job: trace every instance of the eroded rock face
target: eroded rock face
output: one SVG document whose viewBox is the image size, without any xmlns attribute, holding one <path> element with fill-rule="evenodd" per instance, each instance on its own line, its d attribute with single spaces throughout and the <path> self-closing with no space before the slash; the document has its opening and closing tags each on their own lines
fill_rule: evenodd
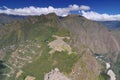
<svg viewBox="0 0 120 80">
<path fill-rule="evenodd" d="M 79 48 L 79 50 L 81 50 L 83 46 L 87 46 L 87 47 L 91 48 L 92 51 L 96 53 L 101 53 L 116 52 L 120 51 L 120 35 L 118 35 L 120 32 L 118 31 L 107 31 L 109 30 L 102 25 L 92 21 L 88 20 L 83 17 L 71 17 L 67 16 L 69 17 L 64 18 L 61 20 L 61 24 L 63 24 L 62 27 L 63 27 L 70 31 L 72 35 L 72 39 L 74 40 L 73 46 L 74 44 L 74 46 Z"/>
<path fill-rule="evenodd" d="M 55 70 L 51 70 L 51 72 L 45 74 L 44 79 L 45 80 L 70 80 L 70 79 L 66 77 L 63 73 L 60 72 L 58 68 L 53 69 Z"/>
</svg>

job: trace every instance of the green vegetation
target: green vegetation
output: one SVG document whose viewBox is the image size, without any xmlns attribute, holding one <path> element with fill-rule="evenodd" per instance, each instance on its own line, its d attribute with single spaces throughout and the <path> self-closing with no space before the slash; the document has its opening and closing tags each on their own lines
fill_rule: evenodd
<svg viewBox="0 0 120 80">
<path fill-rule="evenodd" d="M 78 55 L 73 53 L 74 54 L 68 54 L 67 50 L 66 52 L 55 52 L 52 56 L 52 60 L 55 61 L 56 64 L 53 66 L 59 68 L 60 70 L 61 71 L 66 73 L 70 73 L 72 68 L 75 63 L 79 58 L 79 56 Z"/>
<path fill-rule="evenodd" d="M 48 28 L 42 27 L 39 25 L 39 29 L 35 29 L 37 30 L 41 30 L 40 31 L 36 31 L 31 34 L 33 37 L 34 35 L 34 38 L 35 40 L 40 42 L 42 49 L 41 48 L 42 52 L 42 53 L 40 57 L 36 60 L 36 58 L 34 58 L 32 63 L 27 65 L 23 68 L 24 73 L 23 74 L 19 79 L 19 80 L 23 80 L 27 75 L 31 75 L 37 78 L 37 80 L 44 80 L 44 74 L 47 73 L 56 67 L 60 69 L 60 71 L 67 73 L 71 72 L 71 70 L 74 64 L 77 60 L 78 59 L 78 55 L 77 54 L 73 54 L 69 55 L 67 51 L 63 52 L 55 52 L 54 54 L 50 55 L 49 52 L 51 50 L 48 46 L 48 42 L 52 41 L 55 39 L 51 36 L 55 35 L 62 36 L 68 36 L 69 34 L 69 32 L 55 27 L 46 27 Z"/>
<path fill-rule="evenodd" d="M 12 51 L 11 50 L 7 50 L 7 53 L 6 51 L 7 55 L 5 55 L 5 58 L 4 56 L 3 61 L 8 61 L 9 57 L 10 58 Z"/>
<path fill-rule="evenodd" d="M 6 46 L 14 45 L 18 47 L 15 48 L 19 50 L 21 49 L 20 45 L 31 45 L 33 46 L 29 48 L 39 54 L 32 56 L 33 59 L 31 60 L 34 62 L 30 63 L 27 63 L 22 69 L 24 72 L 19 78 L 18 80 L 24 80 L 24 78 L 28 75 L 30 75 L 36 77 L 37 80 L 44 80 L 44 74 L 50 72 L 52 68 L 53 69 L 56 68 L 56 67 L 60 69 L 60 71 L 65 73 L 68 74 L 71 72 L 72 68 L 77 60 L 78 60 L 79 56 L 78 55 L 73 53 L 74 54 L 68 54 L 68 52 L 67 51 L 61 52 L 56 52 L 53 54 L 49 54 L 50 49 L 51 50 L 48 46 L 48 43 L 54 40 L 53 35 L 62 36 L 70 36 L 70 35 L 69 31 L 66 30 L 61 28 L 57 23 L 58 23 L 54 16 L 50 16 L 46 17 L 47 16 L 44 16 L 40 17 L 30 17 L 27 19 L 21 22 L 17 22 L 9 24 L 6 26 L 10 26 L 5 30 L 9 32 L 6 32 L 1 36 L 0 43 L 1 48 L 3 48 Z M 7 54 L 4 58 L 4 62 L 5 60 L 7 62 L 11 56 L 11 53 L 14 51 L 9 50 L 8 49 Z M 18 56 L 27 56 L 32 55 L 29 53 L 31 52 L 26 50 L 27 52 L 26 51 L 24 55 L 22 53 Z M 16 73 L 8 79 L 6 80 L 15 80 Z M 34 47 L 37 46 L 33 43 L 36 43 L 40 45 L 42 47 L 39 49 Z M 32 42 L 28 43 L 26 42 L 27 40 Z M 40 54 L 41 54 L 41 56 L 37 56 Z M 53 17 L 54 18 L 49 18 L 49 17 Z M 8 71 L 7 68 L 6 70 Z"/>
<path fill-rule="evenodd" d="M 7 67 L 3 64 L 4 62 L 0 60 L 0 79 L 2 80 L 3 79 L 4 80 L 5 76 L 2 75 L 4 71 L 4 69 Z"/>
<path fill-rule="evenodd" d="M 72 54 L 70 55 L 66 52 L 55 52 L 55 53 L 51 55 L 48 53 L 49 49 L 50 48 L 46 48 L 42 49 L 43 51 L 43 52 L 39 59 L 38 59 L 34 61 L 30 64 L 26 65 L 23 69 L 24 73 L 23 75 L 25 76 L 22 76 L 23 78 L 28 75 L 31 75 L 37 78 L 37 80 L 44 80 L 44 74 L 49 72 L 52 69 L 56 68 L 56 67 L 60 69 L 60 71 L 67 73 L 71 72 L 71 70 L 74 64 L 78 59 L 78 58 L 77 54 Z"/>
<path fill-rule="evenodd" d="M 2 37 L 0 40 L 0 48 L 3 48 L 9 45 L 13 45 L 13 44 L 17 43 L 18 39 L 17 41 L 16 33 L 14 32 L 12 32 L 3 36 Z"/>
<path fill-rule="evenodd" d="M 100 74 L 98 80 L 109 80 L 109 76 L 103 72 L 101 73 Z"/>
<path fill-rule="evenodd" d="M 51 14 L 45 16 L 44 15 L 40 16 L 28 17 L 28 18 L 21 21 L 15 21 L 11 23 L 4 24 L 3 23 L 1 28 L 0 26 L 0 46 L 1 52 L 3 52 L 6 54 L 4 58 L 3 59 L 8 66 L 12 67 L 15 72 L 13 70 L 13 74 L 10 74 L 10 77 L 7 77 L 6 80 L 15 80 L 15 77 L 17 72 L 21 69 L 23 72 L 23 74 L 17 79 L 16 80 L 24 80 L 26 76 L 30 75 L 31 76 L 36 77 L 36 80 L 44 80 L 44 74 L 49 72 L 52 70 L 50 69 L 58 68 L 61 70 L 60 71 L 66 74 L 68 74 L 71 72 L 74 65 L 79 59 L 81 61 L 79 61 L 81 68 L 83 69 L 83 73 L 86 74 L 88 71 L 90 75 L 91 73 L 90 77 L 94 77 L 94 73 L 90 70 L 87 69 L 89 69 L 86 62 L 83 61 L 81 57 L 82 57 L 86 50 L 89 47 L 85 45 L 81 46 L 82 44 L 79 47 L 81 48 L 80 55 L 76 54 L 77 48 L 73 47 L 72 48 L 73 53 L 72 54 L 68 54 L 68 52 L 66 51 L 59 52 L 57 51 L 52 54 L 48 54 L 50 53 L 48 52 L 52 50 L 48 47 L 48 43 L 54 40 L 53 35 L 57 35 L 58 36 L 63 37 L 67 36 L 70 37 L 70 32 L 62 28 L 61 22 L 57 18 L 55 15 Z M 71 39 L 75 39 L 74 43 L 72 44 L 76 44 L 73 46 L 78 46 L 76 42 L 77 42 L 77 35 L 79 35 L 86 36 L 86 34 L 84 35 L 84 32 L 80 31 L 78 31 L 84 29 L 86 32 L 89 25 L 90 24 L 84 25 L 83 23 L 85 22 L 79 22 L 79 20 L 75 20 L 76 22 L 74 26 L 74 20 L 70 20 L 67 25 L 63 25 L 63 27 L 74 29 L 80 29 L 78 30 L 74 30 L 73 30 L 72 34 L 73 38 Z M 0 65 L 0 74 L 2 74 L 10 72 L 11 70 L 5 67 L 1 69 L 1 63 Z M 110 79 L 108 78 L 110 77 L 103 73 L 101 73 L 98 80 L 105 80 Z M 114 64 L 116 65 L 115 69 L 119 71 L 117 73 L 119 76 L 120 72 L 119 68 L 120 66 L 120 60 L 119 60 Z M 71 40 L 67 39 L 64 39 L 64 41 L 68 43 L 70 42 L 71 44 Z M 79 36 L 80 41 L 78 40 L 79 43 L 83 43 L 81 42 L 85 39 L 80 39 L 81 37 Z M 14 49 L 10 49 L 11 46 L 15 46 L 15 48 Z M 23 66 L 19 66 L 22 65 L 22 61 L 25 65 Z M 90 60 L 89 58 L 91 57 L 87 56 L 88 60 L 86 61 Z M 91 37 L 90 41 L 92 39 L 92 35 Z M 7 60 L 11 60 L 11 62 L 9 61 Z M 11 58 L 11 53 L 12 55 L 12 57 Z M 89 29 L 88 32 L 89 34 Z M 13 53 L 14 51 L 14 54 L 12 54 Z M 29 58 L 31 59 L 26 59 Z M 93 79 L 95 78 L 90 78 Z M 75 32 L 75 36 L 74 35 Z"/>
<path fill-rule="evenodd" d="M 120 79 L 120 75 L 119 77 L 120 73 L 120 53 L 117 58 L 117 60 L 113 69 L 115 73 L 118 80 Z"/>
</svg>

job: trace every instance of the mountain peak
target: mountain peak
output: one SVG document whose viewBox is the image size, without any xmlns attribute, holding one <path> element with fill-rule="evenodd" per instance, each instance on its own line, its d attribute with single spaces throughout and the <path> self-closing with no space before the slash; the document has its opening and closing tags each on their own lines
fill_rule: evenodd
<svg viewBox="0 0 120 80">
<path fill-rule="evenodd" d="M 76 14 L 71 14 L 67 16 L 70 17 L 77 17 L 81 15 Z"/>
</svg>

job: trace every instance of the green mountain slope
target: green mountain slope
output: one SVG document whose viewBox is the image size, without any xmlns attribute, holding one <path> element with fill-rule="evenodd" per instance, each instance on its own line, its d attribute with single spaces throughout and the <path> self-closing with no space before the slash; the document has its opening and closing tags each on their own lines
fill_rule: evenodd
<svg viewBox="0 0 120 80">
<path fill-rule="evenodd" d="M 71 80 L 106 80 L 107 76 L 106 77 L 106 73 L 102 73 L 102 67 L 101 62 L 96 59 L 94 54 L 99 54 L 105 56 L 105 61 L 109 61 L 113 64 L 120 63 L 116 61 L 119 61 L 117 57 L 119 54 L 119 49 L 120 41 L 119 43 L 120 36 L 118 35 L 120 31 L 113 31 L 109 32 L 105 27 L 95 22 L 88 20 L 81 16 L 75 15 L 70 15 L 66 17 L 62 18 L 60 18 L 53 13 L 50 13 L 52 14 L 37 16 L 31 16 L 26 18 L 26 19 L 19 21 L 14 21 L 10 23 L 2 24 L 0 26 L 1 26 L 0 33 L 0 58 L 3 62 L 2 64 L 6 66 L 6 67 L 2 69 L 2 66 L 1 69 L 3 70 L 0 75 L 5 78 L 2 80 L 27 80 L 27 78 L 31 78 L 31 80 L 45 80 L 45 75 L 56 68 L 58 68 L 62 74 L 63 75 L 64 75 Z M 113 54 L 114 52 L 114 57 L 112 56 Z"/>
</svg>

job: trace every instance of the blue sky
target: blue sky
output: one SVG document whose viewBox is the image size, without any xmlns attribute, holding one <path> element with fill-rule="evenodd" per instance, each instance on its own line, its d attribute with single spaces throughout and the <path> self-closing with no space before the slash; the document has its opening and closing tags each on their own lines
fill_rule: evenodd
<svg viewBox="0 0 120 80">
<path fill-rule="evenodd" d="M 73 4 L 82 5 L 86 5 L 91 7 L 91 9 L 97 12 L 102 13 L 117 14 L 119 14 L 120 12 L 120 0 L 0 0 L 0 6 L 3 7 L 1 6 L 6 6 L 10 8 L 19 8 L 31 6 L 42 7 L 46 7 L 50 6 L 57 7 L 67 7 L 69 5 Z"/>
<path fill-rule="evenodd" d="M 58 8 L 63 8 L 63 11 L 64 11 L 64 8 L 70 8 L 69 6 L 72 5 L 74 8 L 75 6 L 73 6 L 73 5 L 77 5 L 79 7 L 79 9 L 76 10 L 77 9 L 73 10 L 73 8 L 71 9 L 68 12 L 66 11 L 66 13 L 65 14 L 58 14 L 58 15 L 66 15 L 72 12 L 72 13 L 77 13 L 77 14 L 80 14 L 86 17 L 86 18 L 88 18 L 88 19 L 91 18 L 91 16 L 93 16 L 94 14 L 96 14 L 96 16 L 101 16 L 101 15 L 106 18 L 106 15 L 107 15 L 107 17 L 112 15 L 114 18 L 113 21 L 115 18 L 119 18 L 120 17 L 120 5 L 119 4 L 120 4 L 120 0 L 0 0 L 0 6 L 1 8 L 0 8 L 0 13 L 8 13 L 8 14 L 12 14 L 12 12 L 15 12 L 14 14 L 19 14 L 20 15 L 21 14 L 22 15 L 22 12 L 24 13 L 24 11 L 22 11 L 20 9 L 26 8 L 27 7 L 28 9 L 27 10 L 25 9 L 23 9 L 27 11 L 29 8 L 31 6 L 36 9 L 35 11 L 37 11 L 37 10 L 41 10 L 41 8 L 48 8 L 50 6 L 55 9 L 54 12 L 56 9 L 58 9 Z M 89 7 L 90 9 L 85 10 L 80 8 L 82 4 L 83 5 Z M 38 15 L 38 13 L 42 14 L 43 13 L 44 14 L 45 12 L 44 11 L 41 13 L 41 11 L 40 12 L 34 13 L 34 15 Z M 30 11 L 27 12 L 27 14 L 29 13 L 29 15 L 32 14 L 32 12 L 30 13 Z M 92 18 L 94 18 L 93 20 L 96 19 L 95 16 L 93 17 Z M 15 12 L 15 9 L 18 9 L 18 10 L 16 10 L 17 12 Z M 23 15 L 26 15 L 26 11 L 25 14 L 23 14 Z M 87 15 L 90 15 L 90 17 L 87 16 Z M 40 8 L 40 9 L 36 9 L 36 8 Z M 3 8 L 3 6 L 5 7 Z M 9 11 L 12 11 L 12 12 Z M 116 19 L 119 20 L 119 19 Z M 5 10 L 6 9 L 6 11 Z M 106 14 L 104 15 L 104 14 Z M 31 9 L 31 8 L 30 8 Z M 33 9 L 32 9 L 33 10 Z M 48 10 L 49 10 L 49 9 Z M 50 10 L 51 10 L 51 9 Z M 3 11 L 4 10 L 4 11 Z M 59 11 L 59 10 L 58 10 Z M 50 11 L 51 12 L 51 11 Z M 8 12 L 9 12 L 9 13 Z M 98 18 L 98 17 L 97 17 Z M 100 18 L 100 17 L 99 18 Z M 102 19 L 102 18 L 101 18 Z"/>
</svg>

